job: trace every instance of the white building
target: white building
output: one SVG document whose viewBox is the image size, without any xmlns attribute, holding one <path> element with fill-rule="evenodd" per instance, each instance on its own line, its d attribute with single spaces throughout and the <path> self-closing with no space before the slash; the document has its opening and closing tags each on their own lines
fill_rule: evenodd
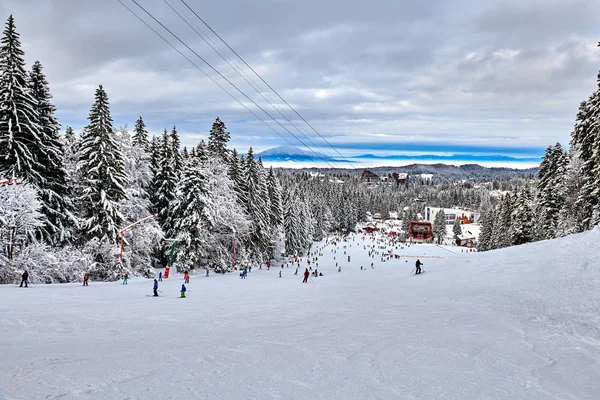
<svg viewBox="0 0 600 400">
<path fill-rule="evenodd" d="M 433 223 L 438 212 L 444 212 L 447 225 L 453 224 L 456 219 L 461 219 L 465 223 L 478 223 L 480 218 L 480 214 L 472 211 L 468 209 L 450 208 L 439 208 L 426 206 L 424 219 L 425 221 Z"/>
</svg>

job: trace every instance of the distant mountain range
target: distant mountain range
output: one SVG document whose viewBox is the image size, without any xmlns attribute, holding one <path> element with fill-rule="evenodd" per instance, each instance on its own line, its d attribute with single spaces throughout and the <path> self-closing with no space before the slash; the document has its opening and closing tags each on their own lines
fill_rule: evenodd
<svg viewBox="0 0 600 400">
<path fill-rule="evenodd" d="M 379 165 L 383 161 L 405 161 L 409 160 L 420 161 L 442 161 L 471 163 L 484 162 L 494 162 L 517 163 L 522 162 L 537 163 L 541 162 L 541 157 L 527 157 L 523 158 L 500 155 L 484 155 L 454 154 L 445 156 L 435 155 L 399 155 L 379 156 L 371 154 L 365 154 L 356 156 L 346 157 L 349 162 L 359 164 L 364 164 L 370 161 L 376 161 Z M 270 162 L 338 162 L 343 161 L 341 157 L 331 157 L 322 153 L 303 150 L 292 146 L 279 146 L 257 154 L 262 157 L 263 161 Z"/>
<path fill-rule="evenodd" d="M 334 162 L 338 160 L 333 158 L 332 158 L 322 153 L 303 150 L 297 148 L 293 146 L 281 146 L 275 148 L 269 149 L 257 154 L 257 155 L 262 157 L 263 161 L 272 162 L 325 162 L 323 161 Z"/>
</svg>

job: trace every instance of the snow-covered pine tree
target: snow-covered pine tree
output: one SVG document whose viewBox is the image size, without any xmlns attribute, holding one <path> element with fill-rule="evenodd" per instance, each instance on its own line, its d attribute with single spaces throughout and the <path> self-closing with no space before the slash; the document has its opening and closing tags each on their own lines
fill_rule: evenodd
<svg viewBox="0 0 600 400">
<path fill-rule="evenodd" d="M 169 232 L 172 228 L 172 224 L 170 220 L 170 205 L 172 201 L 176 196 L 177 178 L 173 166 L 173 160 L 172 153 L 173 147 L 169 136 L 165 128 L 162 137 L 158 172 L 155 177 L 155 181 L 153 185 L 156 189 L 156 195 L 154 198 L 155 202 L 154 207 L 158 216 L 158 220 L 164 232 Z"/>
<path fill-rule="evenodd" d="M 39 133 L 43 148 L 39 149 L 33 149 L 36 158 L 45 169 L 40 170 L 43 179 L 36 184 L 42 205 L 41 211 L 46 217 L 46 225 L 43 231 L 43 237 L 54 244 L 68 240 L 71 236 L 71 228 L 75 222 L 74 211 L 65 164 L 65 151 L 60 135 L 60 126 L 55 116 L 56 107 L 51 103 L 52 97 L 40 62 L 36 61 L 29 76 L 29 85 L 30 93 L 36 101 L 35 108 L 38 118 L 37 123 L 41 128 Z"/>
<path fill-rule="evenodd" d="M 577 147 L 579 150 L 579 157 L 582 161 L 579 173 L 582 180 L 582 184 L 576 205 L 581 211 L 578 222 L 577 231 L 583 231 L 593 228 L 593 214 L 598 205 L 598 197 L 595 193 L 597 184 L 594 172 L 596 169 L 596 160 L 594 156 L 594 145 L 598 140 L 600 134 L 598 125 L 594 122 L 600 117 L 600 91 L 596 90 L 587 100 L 581 103 L 578 112 L 574 129 L 571 135 L 571 147 Z"/>
<path fill-rule="evenodd" d="M 209 156 L 209 155 L 206 144 L 202 139 L 196 147 L 196 156 L 200 161 L 200 163 L 204 165 L 208 162 Z"/>
<path fill-rule="evenodd" d="M 534 227 L 533 202 L 529 187 L 527 185 L 518 196 L 516 203 L 516 207 L 513 213 L 512 220 L 512 224 L 510 228 L 509 235 L 512 241 L 511 245 L 519 245 L 531 242 L 534 240 Z"/>
<path fill-rule="evenodd" d="M 578 203 L 578 198 L 582 188 L 584 180 L 580 173 L 583 162 L 580 157 L 577 145 L 569 149 L 569 160 L 563 182 L 563 187 L 558 189 L 561 190 L 561 196 L 564 200 L 559 216 L 558 225 L 558 231 L 561 236 L 579 232 L 581 232 L 582 226 L 581 222 L 585 218 L 582 216 L 581 203 Z"/>
<path fill-rule="evenodd" d="M 180 139 L 177 131 L 176 126 L 173 126 L 170 137 L 171 141 L 172 148 L 171 152 L 173 160 L 173 167 L 175 175 L 179 176 L 182 170 L 183 160 L 180 147 L 181 145 Z"/>
<path fill-rule="evenodd" d="M 176 238 L 179 242 L 177 254 L 177 260 L 181 267 L 188 269 L 203 264 L 206 256 L 206 237 L 212 223 L 206 209 L 206 199 L 208 194 L 206 177 L 202 174 L 202 167 L 198 158 L 190 159 L 183 169 L 181 178 L 177 185 L 177 195 L 171 203 L 171 215 L 172 225 L 168 233 L 169 237 Z"/>
<path fill-rule="evenodd" d="M 446 222 L 446 218 L 443 210 L 440 210 L 436 215 L 434 219 L 433 230 L 437 243 L 440 244 L 445 237 L 447 233 Z"/>
<path fill-rule="evenodd" d="M 562 186 L 568 160 L 566 155 L 559 143 L 548 147 L 540 165 L 538 176 L 538 205 L 540 212 L 540 224 L 539 228 L 542 239 L 550 239 L 557 236 L 557 227 L 559 214 L 564 202 L 561 196 L 561 191 L 559 190 Z"/>
<path fill-rule="evenodd" d="M 152 214 L 157 215 L 158 213 L 158 206 L 159 202 L 158 197 L 158 189 L 160 186 L 160 182 L 158 179 L 158 175 L 160 170 L 161 158 L 161 139 L 157 136 L 153 135 L 152 139 L 150 143 L 150 165 L 151 179 L 149 187 L 150 210 Z"/>
<path fill-rule="evenodd" d="M 116 140 L 112 125 L 113 121 L 110 113 L 108 97 L 101 84 L 95 94 L 95 102 L 91 108 L 89 115 L 89 125 L 85 127 L 78 151 L 78 169 L 82 179 L 82 194 L 80 200 L 81 207 L 80 211 L 82 236 L 87 239 L 96 238 L 105 238 L 110 242 L 116 243 L 119 236 L 119 229 L 123 221 L 123 217 L 120 211 L 120 204 L 126 197 L 125 188 L 127 181 L 122 153 Z"/>
<path fill-rule="evenodd" d="M 134 130 L 134 134 L 132 138 L 132 145 L 142 148 L 146 151 L 150 151 L 150 145 L 147 128 L 145 123 L 141 116 L 136 120 Z"/>
<path fill-rule="evenodd" d="M 272 250 L 269 210 L 268 192 L 266 189 L 266 183 L 264 177 L 264 172 L 260 167 L 257 160 L 254 159 L 254 154 L 252 148 L 250 148 L 246 159 L 245 178 L 247 185 L 247 212 L 253 223 L 252 231 L 255 232 L 249 238 L 250 246 L 257 257 L 261 254 L 271 256 Z"/>
<path fill-rule="evenodd" d="M 229 178 L 233 181 L 234 185 L 234 189 L 236 193 L 238 201 L 241 204 L 245 207 L 247 206 L 247 187 L 244 178 L 244 162 L 240 160 L 239 156 L 236 149 L 233 149 L 229 161 Z"/>
<path fill-rule="evenodd" d="M 270 201 L 270 222 L 272 227 L 278 227 L 282 225 L 283 221 L 283 211 L 281 193 L 281 188 L 280 184 L 271 167 L 268 174 L 267 181 L 268 192 Z"/>
<path fill-rule="evenodd" d="M 41 129 L 38 123 L 39 117 L 36 110 L 36 101 L 30 92 L 27 82 L 27 74 L 25 70 L 24 52 L 21 48 L 19 36 L 15 29 L 14 19 L 11 14 L 6 24 L 1 41 L 0 52 L 0 176 L 9 177 L 14 176 L 22 180 L 24 179 L 38 186 L 44 179 L 44 166 L 38 156 L 46 151 L 45 146 L 41 139 L 42 135 Z"/>
<path fill-rule="evenodd" d="M 296 193 L 292 191 L 285 191 L 283 196 L 284 216 L 285 248 L 286 252 L 289 256 L 298 255 L 302 255 L 305 249 L 306 245 L 305 231 L 303 225 L 300 214 L 301 206 L 296 196 Z"/>
<path fill-rule="evenodd" d="M 486 210 L 482 216 L 482 225 L 478 241 L 477 247 L 478 251 L 487 251 L 493 249 L 492 243 L 494 235 L 494 226 L 496 219 L 495 209 L 493 207 Z"/>
<path fill-rule="evenodd" d="M 452 232 L 453 230 L 454 239 L 458 239 L 461 234 L 462 236 L 462 231 L 461 220 L 457 218 L 456 218 L 454 222 Z"/>
<path fill-rule="evenodd" d="M 227 148 L 227 145 L 230 139 L 230 133 L 228 132 L 224 122 L 217 117 L 215 121 L 212 125 L 209 135 L 208 142 L 208 151 L 211 156 L 225 161 L 229 161 L 229 156 Z"/>
<path fill-rule="evenodd" d="M 126 128 L 120 128 L 118 136 L 120 147 L 124 155 L 126 173 L 129 179 L 126 188 L 127 197 L 122 203 L 121 211 L 124 217 L 124 225 L 128 225 L 151 215 L 151 205 L 148 191 L 152 178 L 150 155 L 139 141 L 135 144 Z M 127 231 L 124 238 L 126 242 L 125 251 L 125 259 L 134 270 L 144 272 L 152 263 L 151 256 L 155 248 L 163 238 L 164 234 L 156 220 L 149 220 L 134 229 Z"/>
<path fill-rule="evenodd" d="M 76 135 L 72 127 L 67 126 L 64 137 L 64 153 L 65 151 L 64 162 L 65 168 L 67 172 L 67 175 L 71 181 L 75 180 L 76 169 L 77 163 L 77 147 L 79 139 Z"/>
</svg>

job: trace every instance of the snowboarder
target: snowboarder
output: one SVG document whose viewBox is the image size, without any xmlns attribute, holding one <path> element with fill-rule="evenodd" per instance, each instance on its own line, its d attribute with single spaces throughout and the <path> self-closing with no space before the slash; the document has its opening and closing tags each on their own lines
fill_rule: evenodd
<svg viewBox="0 0 600 400">
<path fill-rule="evenodd" d="M 421 274 L 422 270 L 421 272 L 421 266 L 424 265 L 420 262 L 419 258 L 416 262 L 416 270 L 415 275 L 417 274 Z"/>
<path fill-rule="evenodd" d="M 162 281 L 162 276 L 163 278 L 162 270 L 160 273 L 159 271 L 158 280 L 158 281 Z"/>
<path fill-rule="evenodd" d="M 189 283 L 189 273 L 186 271 L 184 275 L 184 283 Z"/>
<path fill-rule="evenodd" d="M 121 284 L 125 285 L 129 284 L 127 283 L 128 279 L 128 273 L 125 273 L 123 276 L 123 283 Z M 155 280 L 156 282 L 156 279 Z"/>
<path fill-rule="evenodd" d="M 85 273 L 83 279 L 83 286 L 88 286 L 88 281 L 89 277 L 87 273 Z"/>
<path fill-rule="evenodd" d="M 23 284 L 25 284 L 26 289 L 28 286 L 28 276 L 29 276 L 27 271 L 24 271 L 22 275 L 22 279 L 21 283 L 19 287 L 23 287 Z"/>
<path fill-rule="evenodd" d="M 153 297 L 158 297 L 158 283 L 157 279 L 154 279 L 153 290 Z"/>
<path fill-rule="evenodd" d="M 307 283 L 308 279 L 308 278 L 310 274 L 307 268 L 306 270 L 305 268 L 303 283 Z"/>
<path fill-rule="evenodd" d="M 181 298 L 185 298 L 186 296 L 185 297 L 186 288 L 184 284 L 183 283 L 180 291 L 180 296 Z"/>
</svg>

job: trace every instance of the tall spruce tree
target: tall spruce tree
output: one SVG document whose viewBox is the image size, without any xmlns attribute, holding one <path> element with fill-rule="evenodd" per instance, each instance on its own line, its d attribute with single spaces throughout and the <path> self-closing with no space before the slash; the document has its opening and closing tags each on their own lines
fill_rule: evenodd
<svg viewBox="0 0 600 400">
<path fill-rule="evenodd" d="M 181 144 L 180 139 L 176 127 L 177 126 L 173 126 L 170 137 L 171 141 L 172 148 L 171 153 L 173 160 L 173 168 L 176 176 L 180 175 L 182 170 L 183 160 L 181 153 L 181 148 L 180 150 Z"/>
<path fill-rule="evenodd" d="M 126 198 L 125 188 L 127 181 L 122 153 L 115 138 L 109 106 L 108 97 L 101 84 L 95 93 L 95 102 L 91 108 L 89 115 L 89 125 L 84 129 L 78 153 L 79 169 L 82 178 L 81 215 L 81 227 L 84 238 L 105 238 L 114 244 L 118 239 L 120 226 L 123 220 L 120 210 L 120 202 Z"/>
<path fill-rule="evenodd" d="M 266 183 L 264 177 L 264 172 L 260 167 L 257 160 L 254 158 L 254 154 L 251 147 L 246 158 L 245 180 L 247 184 L 247 212 L 253 223 L 253 228 L 254 234 L 250 236 L 251 245 L 254 249 L 257 256 L 261 253 L 269 256 L 272 251 L 272 244 L 271 239 L 268 195 L 265 197 L 266 189 Z"/>
<path fill-rule="evenodd" d="M 209 135 L 208 142 L 208 151 L 210 154 L 210 156 L 226 161 L 229 159 L 227 145 L 230 139 L 230 133 L 228 132 L 224 122 L 217 117 L 215 121 L 212 125 Z"/>
<path fill-rule="evenodd" d="M 548 147 L 540 165 L 538 176 L 538 205 L 540 212 L 540 230 L 542 239 L 550 239 L 557 236 L 557 230 L 559 214 L 564 202 L 559 189 L 562 185 L 566 171 L 568 159 L 561 145 L 558 142 L 556 145 Z"/>
<path fill-rule="evenodd" d="M 533 200 L 528 186 L 527 185 L 517 198 L 516 205 L 513 215 L 512 224 L 510 230 L 510 235 L 513 245 L 519 245 L 531 242 L 534 240 L 534 218 L 532 204 Z"/>
<path fill-rule="evenodd" d="M 145 123 L 141 116 L 135 121 L 134 133 L 132 137 L 132 145 L 142 148 L 146 151 L 150 151 L 150 145 L 147 128 Z"/>
<path fill-rule="evenodd" d="M 494 234 L 494 224 L 496 220 L 495 208 L 489 208 L 482 216 L 482 225 L 480 234 L 478 238 L 478 243 L 477 247 L 478 251 L 487 251 L 493 249 L 492 243 Z"/>
<path fill-rule="evenodd" d="M 65 149 L 60 136 L 60 126 L 55 116 L 56 107 L 50 102 L 52 98 L 47 81 L 40 62 L 36 61 L 29 76 L 29 83 L 30 93 L 36 101 L 35 110 L 38 116 L 37 122 L 40 127 L 40 137 L 43 147 L 36 157 L 44 168 L 41 172 L 43 178 L 38 184 L 38 191 L 42 205 L 41 211 L 47 218 L 44 231 L 46 239 L 53 243 L 61 242 L 71 237 L 70 228 L 76 219 L 73 215 L 74 207 L 70 198 L 71 194 L 65 164 Z"/>
<path fill-rule="evenodd" d="M 1 41 L 0 52 L 0 176 L 10 177 L 14 176 L 18 178 L 27 180 L 37 186 L 43 182 L 45 167 L 39 157 L 47 151 L 42 140 L 42 134 L 37 111 L 37 102 L 28 88 L 27 75 L 25 68 L 24 53 L 21 48 L 19 36 L 15 29 L 14 19 L 11 14 L 6 24 Z"/>
<path fill-rule="evenodd" d="M 462 231 L 461 220 L 457 218 L 454 220 L 453 231 L 454 239 L 458 239 L 461 234 L 462 236 Z"/>
<path fill-rule="evenodd" d="M 170 205 L 172 201 L 176 196 L 176 190 L 177 178 L 173 166 L 173 160 L 172 153 L 173 147 L 169 136 L 165 128 L 162 137 L 158 172 L 155 177 L 155 182 L 153 186 L 156 188 L 156 196 L 154 196 L 155 203 L 154 207 L 157 213 L 159 223 L 165 232 L 169 232 L 172 227 L 170 219 Z"/>
<path fill-rule="evenodd" d="M 278 227 L 282 225 L 283 221 L 283 211 L 281 193 L 281 188 L 278 180 L 273 171 L 271 166 L 267 179 L 267 183 L 268 191 L 270 202 L 270 222 L 272 227 Z"/>
<path fill-rule="evenodd" d="M 445 237 L 447 233 L 446 222 L 446 218 L 443 210 L 440 210 L 436 215 L 434 219 L 433 230 L 436 240 L 439 245 Z"/>
<path fill-rule="evenodd" d="M 203 174 L 201 162 L 197 159 L 190 159 L 183 169 L 181 178 L 177 186 L 177 195 L 171 203 L 171 216 L 172 224 L 167 236 L 177 238 L 179 242 L 178 255 L 178 260 L 181 265 L 189 269 L 201 264 L 206 252 L 205 245 L 206 240 L 205 236 L 211 225 L 210 218 L 206 211 L 207 179 Z"/>
</svg>

